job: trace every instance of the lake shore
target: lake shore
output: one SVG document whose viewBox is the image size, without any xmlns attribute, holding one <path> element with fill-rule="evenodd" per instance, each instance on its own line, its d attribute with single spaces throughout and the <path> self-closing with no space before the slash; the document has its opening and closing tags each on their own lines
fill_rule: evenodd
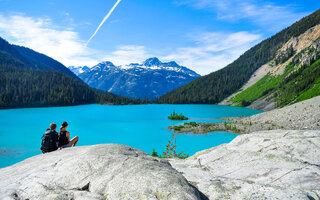
<svg viewBox="0 0 320 200">
<path fill-rule="evenodd" d="M 68 128 L 72 136 L 79 136 L 80 139 L 78 145 L 91 145 L 99 143 L 113 143 L 124 144 L 138 148 L 148 153 L 152 153 L 153 147 L 158 152 L 164 152 L 171 135 L 169 131 L 165 128 L 170 125 L 174 125 L 178 121 L 172 121 L 166 118 L 174 110 L 181 112 L 187 116 L 191 116 L 203 122 L 210 118 L 218 118 L 226 116 L 251 116 L 260 112 L 260 111 L 244 108 L 227 106 L 209 105 L 167 105 L 157 104 L 143 105 L 121 106 L 106 106 L 95 104 L 90 105 L 40 108 L 14 109 L 0 110 L 0 153 L 0 168 L 14 164 L 27 158 L 41 153 L 40 149 L 41 137 L 51 122 L 59 124 L 66 120 L 70 125 Z M 186 135 L 179 135 L 179 141 L 184 141 L 179 147 L 187 154 L 192 155 L 198 151 L 229 142 L 238 135 L 225 133 L 226 134 L 209 135 L 205 135 L 194 137 L 190 137 Z M 45 117 L 50 112 L 50 120 Z M 36 120 L 38 126 L 33 126 Z M 198 142 L 196 147 L 193 142 Z M 63 117 L 60 113 L 64 113 Z M 2 153 L 1 150 L 6 150 Z"/>
<path fill-rule="evenodd" d="M 320 130 L 275 130 L 273 131 L 262 131 L 238 136 L 232 142 L 198 152 L 192 157 L 185 159 L 161 159 L 153 157 L 138 149 L 119 144 L 104 144 L 74 147 L 35 156 L 27 159 L 12 166 L 0 169 L 0 177 L 4 177 L 0 182 L 0 199 L 106 199 L 154 199 L 185 199 L 192 200 L 225 199 L 289 199 L 293 200 L 308 199 L 319 199 L 319 176 Z"/>
<path fill-rule="evenodd" d="M 48 199 L 60 198 L 62 196 L 74 199 L 101 199 L 107 196 L 113 199 L 126 199 L 127 195 L 133 199 L 188 199 L 192 200 L 207 199 L 319 199 L 319 154 L 320 130 L 271 130 L 254 132 L 240 135 L 230 142 L 198 152 L 189 158 L 185 159 L 163 159 L 155 158 L 140 150 L 129 146 L 117 144 L 105 144 L 76 147 L 32 157 L 9 167 L 0 169 L 0 176 L 5 178 L 0 184 L 0 199 L 14 197 L 22 199 L 40 198 L 44 196 Z M 277 128 L 281 126 L 288 129 L 295 125 L 296 129 L 319 129 L 320 107 L 320 96 L 306 101 L 283 108 L 247 117 L 223 118 L 231 123 L 216 123 L 215 129 L 230 131 L 246 129 L 247 131 L 264 128 Z M 211 123 L 201 123 L 197 124 L 189 122 L 185 125 L 200 132 L 213 127 Z M 199 137 L 193 137 L 193 144 L 198 144 L 194 138 Z M 187 193 L 189 198 L 184 198 Z"/>
<path fill-rule="evenodd" d="M 239 133 L 250 133 L 240 135 L 231 142 L 199 152 L 189 158 L 184 160 L 178 159 L 171 159 L 169 162 L 174 168 L 186 177 L 188 181 L 194 185 L 210 199 L 319 199 L 319 179 L 315 177 L 319 176 L 319 161 L 320 115 L 320 96 L 308 100 L 278 109 L 247 117 L 222 118 L 230 123 L 199 123 L 195 126 L 186 125 L 182 126 L 178 132 L 193 132 L 196 134 L 202 134 L 208 131 L 214 130 L 233 131 Z"/>
<path fill-rule="evenodd" d="M 174 130 L 179 133 L 187 133 L 202 134 L 215 131 L 223 131 L 237 133 L 242 134 L 246 134 L 257 131 L 274 130 L 320 130 L 320 96 L 314 98 L 285 107 L 262 113 L 248 117 L 238 117 L 220 118 L 223 120 L 228 121 L 228 123 L 224 122 L 220 123 L 198 123 L 194 126 L 187 124 L 188 125 L 173 126 L 169 126 L 168 129 Z"/>
</svg>

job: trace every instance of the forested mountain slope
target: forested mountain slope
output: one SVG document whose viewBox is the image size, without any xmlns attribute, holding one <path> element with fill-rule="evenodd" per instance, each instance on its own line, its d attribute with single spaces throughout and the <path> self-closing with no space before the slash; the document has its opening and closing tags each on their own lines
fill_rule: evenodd
<svg viewBox="0 0 320 200">
<path fill-rule="evenodd" d="M 296 53 L 292 56 L 288 56 L 286 59 L 282 59 L 281 63 L 277 64 L 276 65 L 278 56 L 273 60 L 268 63 L 270 67 L 270 72 L 268 73 L 251 86 L 239 92 L 229 99 L 228 104 L 232 105 L 243 106 L 264 110 L 270 110 L 279 107 L 298 102 L 320 95 L 320 32 L 318 32 L 317 39 L 310 45 L 306 48 Z M 282 61 L 284 65 L 281 65 Z"/>
<path fill-rule="evenodd" d="M 44 55 L 23 47 L 18 47 L 10 44 L 1 38 L 0 39 L 0 108 L 36 107 L 47 106 L 61 106 L 85 104 L 97 103 L 106 104 L 119 104 L 138 103 L 140 102 L 109 93 L 97 90 L 90 87 L 84 83 L 69 70 L 60 63 Z"/>
<path fill-rule="evenodd" d="M 59 71 L 75 79 L 79 79 L 78 78 L 74 73 L 59 62 L 43 54 L 36 52 L 31 49 L 25 47 L 14 45 L 12 46 L 16 49 L 17 49 L 20 54 L 26 57 L 33 63 L 34 63 L 34 66 L 39 69 L 50 70 Z"/>
<path fill-rule="evenodd" d="M 164 95 L 155 101 L 158 103 L 209 103 L 207 104 L 218 103 L 241 88 L 250 78 L 253 73 L 262 66 L 275 58 L 279 49 L 293 37 L 296 37 L 302 34 L 310 28 L 320 24 L 320 10 L 319 10 L 295 23 L 272 37 L 265 40 L 247 51 L 231 64 L 222 69 L 205 76 L 199 78 L 183 86 Z"/>
</svg>

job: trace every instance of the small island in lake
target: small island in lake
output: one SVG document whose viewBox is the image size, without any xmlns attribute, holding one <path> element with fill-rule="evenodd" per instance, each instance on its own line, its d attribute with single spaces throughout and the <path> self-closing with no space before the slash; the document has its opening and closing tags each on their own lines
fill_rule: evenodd
<svg viewBox="0 0 320 200">
<path fill-rule="evenodd" d="M 168 119 L 173 120 L 188 120 L 189 118 L 185 116 L 181 113 L 179 116 L 178 113 L 175 112 L 175 110 L 173 110 L 173 114 L 172 112 L 170 116 L 168 116 Z"/>
</svg>

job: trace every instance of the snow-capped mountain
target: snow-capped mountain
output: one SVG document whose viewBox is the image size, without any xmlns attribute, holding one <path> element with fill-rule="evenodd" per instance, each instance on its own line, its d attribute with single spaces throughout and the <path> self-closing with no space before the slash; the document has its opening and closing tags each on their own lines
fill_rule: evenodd
<svg viewBox="0 0 320 200">
<path fill-rule="evenodd" d="M 185 67 L 179 65 L 173 61 L 165 63 L 161 62 L 158 58 L 150 58 L 142 63 L 132 63 L 128 65 L 115 66 L 114 64 L 108 61 L 100 63 L 88 70 L 86 70 L 78 75 L 82 80 L 92 87 L 117 94 L 122 96 L 134 98 L 145 98 L 152 100 L 197 78 L 201 76 L 193 71 Z M 70 67 L 69 69 L 73 71 Z"/>
<path fill-rule="evenodd" d="M 74 66 L 70 66 L 68 67 L 74 74 L 79 75 L 81 73 L 85 72 L 86 71 L 91 69 L 87 66 L 76 66 L 78 67 Z"/>
</svg>

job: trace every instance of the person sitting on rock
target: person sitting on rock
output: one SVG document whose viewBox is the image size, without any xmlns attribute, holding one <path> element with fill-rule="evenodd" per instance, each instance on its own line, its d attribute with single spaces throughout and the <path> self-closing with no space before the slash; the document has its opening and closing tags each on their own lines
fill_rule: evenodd
<svg viewBox="0 0 320 200">
<path fill-rule="evenodd" d="M 79 139 L 79 138 L 80 137 L 76 136 L 72 139 L 70 141 L 70 133 L 66 130 L 68 126 L 68 124 L 67 122 L 63 122 L 60 128 L 60 130 L 58 134 L 59 138 L 59 144 L 60 148 L 66 148 L 71 147 L 76 145 Z"/>
<path fill-rule="evenodd" d="M 50 126 L 50 128 L 48 128 L 42 137 L 41 144 L 41 148 L 40 148 L 43 153 L 46 153 L 54 151 L 58 149 L 59 145 L 58 136 L 58 132 L 57 134 L 56 129 L 57 125 L 55 123 L 51 123 Z"/>
</svg>

